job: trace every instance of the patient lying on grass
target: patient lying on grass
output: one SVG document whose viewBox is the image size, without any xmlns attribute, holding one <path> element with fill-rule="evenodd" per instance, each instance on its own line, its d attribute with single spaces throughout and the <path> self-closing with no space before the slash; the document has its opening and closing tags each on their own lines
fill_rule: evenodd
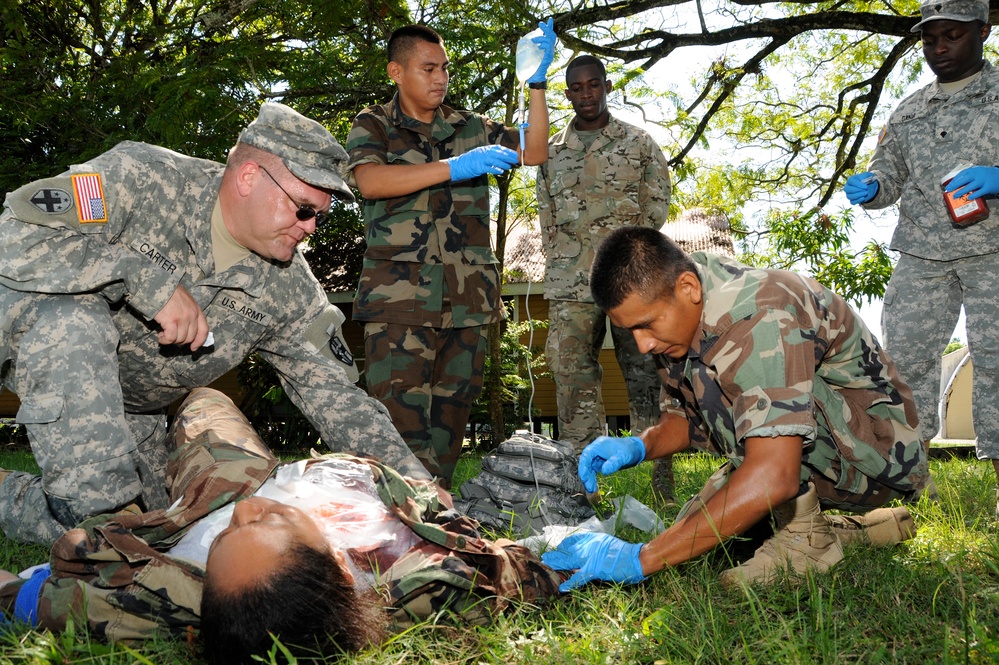
<svg viewBox="0 0 999 665">
<path fill-rule="evenodd" d="M 562 578 L 524 548 L 509 541 L 481 539 L 475 522 L 450 509 L 450 496 L 430 481 L 408 479 L 376 461 L 341 454 L 283 464 L 273 457 L 229 399 L 214 390 L 198 388 L 185 401 L 170 432 L 176 447 L 169 462 L 167 483 L 173 504 L 169 509 L 140 514 L 122 513 L 91 518 L 53 544 L 50 565 L 25 581 L 8 574 L 0 580 L 0 608 L 8 616 L 59 632 L 70 619 L 88 625 L 92 634 L 116 642 L 199 630 L 203 653 L 212 663 L 240 663 L 271 649 L 274 636 L 295 654 L 332 655 L 359 650 L 446 608 L 467 623 L 484 623 L 516 601 L 541 602 L 556 595 Z"/>
</svg>

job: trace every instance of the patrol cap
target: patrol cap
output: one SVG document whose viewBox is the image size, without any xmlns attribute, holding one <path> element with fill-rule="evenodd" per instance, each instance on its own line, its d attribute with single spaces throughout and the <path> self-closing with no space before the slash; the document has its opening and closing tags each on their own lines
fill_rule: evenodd
<svg viewBox="0 0 999 665">
<path fill-rule="evenodd" d="M 347 153 L 326 128 L 314 120 L 307 118 L 284 104 L 266 101 L 261 107 L 258 117 L 245 128 L 237 141 L 279 156 L 291 173 L 304 182 L 319 188 L 329 190 L 341 200 L 354 201 L 354 196 L 341 177 L 341 171 L 348 159 Z"/>
<path fill-rule="evenodd" d="M 936 20 L 948 20 L 960 22 L 969 22 L 978 20 L 989 24 L 989 0 L 932 0 L 922 4 L 920 8 L 921 16 L 921 21 L 911 28 L 910 32 L 919 32 L 926 23 Z"/>
</svg>

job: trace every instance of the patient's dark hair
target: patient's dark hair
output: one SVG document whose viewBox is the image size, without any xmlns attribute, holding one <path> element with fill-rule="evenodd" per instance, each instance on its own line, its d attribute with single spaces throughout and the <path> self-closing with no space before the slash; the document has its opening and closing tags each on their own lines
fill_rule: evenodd
<svg viewBox="0 0 999 665">
<path fill-rule="evenodd" d="M 684 272 L 698 273 L 696 265 L 685 252 L 664 234 L 651 227 L 620 227 L 612 232 L 599 244 L 591 269 L 590 278 L 591 293 L 596 305 L 605 311 L 618 307 L 631 293 L 637 293 L 646 304 L 661 298 L 672 300 L 678 278 Z"/>
<path fill-rule="evenodd" d="M 370 645 L 379 644 L 384 638 L 388 618 L 374 591 L 360 592 L 346 576 L 330 550 L 317 550 L 296 542 L 283 557 L 284 567 L 252 587 L 233 590 L 223 590 L 213 583 L 210 575 L 205 578 L 201 607 L 201 641 L 206 660 L 215 665 L 252 663 L 252 655 L 266 655 L 276 639 L 296 657 L 334 656 L 358 651 Z"/>
</svg>

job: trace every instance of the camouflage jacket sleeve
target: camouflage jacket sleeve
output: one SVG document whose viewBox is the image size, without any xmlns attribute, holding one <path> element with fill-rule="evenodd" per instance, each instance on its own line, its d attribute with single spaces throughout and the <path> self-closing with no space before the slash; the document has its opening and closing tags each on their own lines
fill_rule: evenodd
<svg viewBox="0 0 999 665">
<path fill-rule="evenodd" d="M 662 413 L 682 417 L 688 421 L 688 439 L 691 447 L 718 455 L 725 455 L 724 447 L 716 446 L 708 434 L 708 430 L 700 413 L 695 409 L 689 408 L 691 401 L 691 393 L 685 389 L 686 385 L 684 374 L 686 363 L 682 361 L 676 361 L 664 356 L 658 355 L 654 357 L 662 386 L 660 393 L 660 409 Z"/>
<path fill-rule="evenodd" d="M 552 198 L 549 185 L 547 162 L 538 167 L 536 178 L 536 196 L 538 204 L 538 222 L 542 236 L 545 240 L 541 244 L 542 251 L 547 254 L 546 247 L 554 241 L 554 218 L 552 210 Z"/>
<path fill-rule="evenodd" d="M 190 181 L 171 166 L 167 151 L 153 153 L 143 144 L 127 142 L 84 164 L 73 167 L 65 174 L 31 183 L 8 194 L 0 221 L 0 282 L 13 290 L 60 294 L 100 291 L 111 303 L 124 298 L 148 319 L 159 311 L 176 289 L 182 275 L 162 269 L 120 239 L 135 225 L 147 225 L 149 234 L 184 234 L 183 224 L 177 223 L 191 213 L 178 210 L 180 200 L 187 209 L 207 193 L 188 191 Z M 218 190 L 210 193 L 213 202 Z"/>
<path fill-rule="evenodd" d="M 672 185 L 666 158 L 660 147 L 656 144 L 651 136 L 646 135 L 644 140 L 645 164 L 645 173 L 641 181 L 640 198 L 640 206 L 645 218 L 645 226 L 652 228 L 659 229 L 666 223 L 672 191 Z"/>
<path fill-rule="evenodd" d="M 898 119 L 906 116 L 905 106 L 919 106 L 917 99 L 910 97 L 892 114 L 878 136 L 878 142 L 868 167 L 878 178 L 879 188 L 875 198 L 862 205 L 866 210 L 881 209 L 892 205 L 899 199 L 904 184 L 909 177 L 909 173 L 898 132 Z M 926 95 L 925 90 L 916 95 Z"/>
<path fill-rule="evenodd" d="M 413 145 L 411 138 L 406 138 L 405 129 L 420 130 L 420 125 L 402 114 L 398 107 L 398 92 L 389 103 L 366 108 L 355 117 L 345 145 L 349 158 L 344 174 L 349 184 L 356 186 L 353 173 L 356 167 L 363 164 L 413 164 L 428 163 L 444 157 L 449 157 L 486 143 L 495 143 L 515 150 L 519 150 L 519 134 L 516 130 L 469 112 L 460 112 L 442 106 L 434 122 L 434 143 L 449 144 L 457 133 L 459 141 L 449 153 L 436 156 L 427 153 L 427 148 Z M 454 127 L 441 124 L 445 121 L 455 123 Z M 475 131 L 462 135 L 466 127 Z M 479 118 L 473 123 L 467 123 L 472 118 Z M 476 124 L 481 122 L 481 130 Z"/>
</svg>

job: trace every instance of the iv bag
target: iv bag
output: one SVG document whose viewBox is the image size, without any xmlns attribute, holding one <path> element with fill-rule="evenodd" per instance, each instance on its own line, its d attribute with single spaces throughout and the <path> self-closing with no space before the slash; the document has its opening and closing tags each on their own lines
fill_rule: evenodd
<svg viewBox="0 0 999 665">
<path fill-rule="evenodd" d="M 536 72 L 542 61 L 544 53 L 540 45 L 532 41 L 533 38 L 543 36 L 544 32 L 539 28 L 521 38 L 517 43 L 516 58 L 516 76 L 519 81 L 524 82 Z"/>
</svg>

